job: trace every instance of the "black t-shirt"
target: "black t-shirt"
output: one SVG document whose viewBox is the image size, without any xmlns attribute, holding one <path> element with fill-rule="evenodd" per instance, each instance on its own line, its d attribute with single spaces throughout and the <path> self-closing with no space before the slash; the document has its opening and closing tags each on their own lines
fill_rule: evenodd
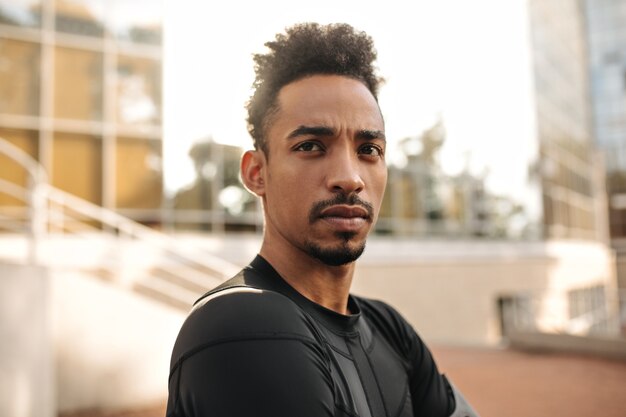
<svg viewBox="0 0 626 417">
<path fill-rule="evenodd" d="M 305 298 L 282 279 L 267 261 L 258 255 L 253 262 L 233 278 L 203 296 L 197 303 L 182 327 L 173 351 L 170 370 L 167 417 L 217 416 L 222 417 L 324 417 L 336 416 L 371 417 L 450 416 L 455 408 L 455 395 L 445 377 L 440 374 L 429 350 L 408 323 L 392 308 L 385 303 L 350 295 L 349 300 L 350 315 L 342 315 L 327 309 Z"/>
</svg>

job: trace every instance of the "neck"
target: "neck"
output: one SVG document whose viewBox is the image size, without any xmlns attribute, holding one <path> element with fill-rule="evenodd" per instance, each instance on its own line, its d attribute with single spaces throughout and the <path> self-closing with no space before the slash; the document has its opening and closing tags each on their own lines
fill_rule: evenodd
<svg viewBox="0 0 626 417">
<path fill-rule="evenodd" d="M 265 237 L 260 253 L 282 277 L 286 281 L 297 291 L 310 300 L 326 308 L 341 314 L 350 314 L 347 308 L 349 292 L 354 272 L 354 263 L 340 266 L 329 266 L 303 252 L 298 249 L 290 250 L 282 250 L 276 245 L 270 244 Z"/>
</svg>

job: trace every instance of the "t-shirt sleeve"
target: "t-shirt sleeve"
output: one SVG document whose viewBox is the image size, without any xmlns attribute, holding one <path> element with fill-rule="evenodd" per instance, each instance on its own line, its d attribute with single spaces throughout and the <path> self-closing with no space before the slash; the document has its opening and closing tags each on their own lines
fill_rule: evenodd
<svg viewBox="0 0 626 417">
<path fill-rule="evenodd" d="M 198 417 L 203 416 L 238 417 L 258 416 L 279 417 L 286 416 L 321 417 L 334 415 L 334 400 L 332 379 L 322 350 L 307 326 L 306 317 L 279 294 L 237 294 L 215 299 L 190 316 L 181 330 L 173 353 L 169 384 L 167 417 Z"/>
<path fill-rule="evenodd" d="M 367 304 L 371 311 L 372 317 L 377 323 L 377 328 L 405 361 L 408 370 L 409 388 L 413 409 L 414 416 L 447 417 L 451 415 L 455 408 L 455 402 L 454 395 L 445 378 L 439 371 L 431 352 L 412 327 L 396 310 L 384 302 L 367 300 Z"/>
<path fill-rule="evenodd" d="M 411 372 L 409 376 L 409 383 L 413 404 L 414 416 L 420 416 L 426 415 L 446 417 L 451 415 L 455 408 L 455 402 L 454 395 L 444 376 L 440 373 L 429 349 L 421 340 L 412 328 L 409 328 L 410 337 L 407 342 L 411 345 L 408 357 L 411 364 Z"/>
</svg>

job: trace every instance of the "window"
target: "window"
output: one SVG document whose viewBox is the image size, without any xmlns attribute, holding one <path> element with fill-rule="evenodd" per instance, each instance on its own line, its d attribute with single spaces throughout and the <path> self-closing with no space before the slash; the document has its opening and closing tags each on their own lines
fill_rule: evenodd
<svg viewBox="0 0 626 417">
<path fill-rule="evenodd" d="M 55 26 L 57 31 L 62 32 L 87 36 L 100 37 L 104 36 L 104 24 L 103 20 L 105 4 L 104 0 L 56 0 L 55 14 Z"/>
<path fill-rule="evenodd" d="M 23 115 L 39 115 L 40 84 L 39 72 L 40 64 L 40 47 L 34 43 L 4 39 L 0 39 L 0 113 Z"/>
<path fill-rule="evenodd" d="M 103 109 L 103 58 L 101 53 L 74 49 L 57 47 L 55 59 L 54 108 L 55 117 L 68 119 L 91 120 L 98 121 L 102 119 Z"/>
<path fill-rule="evenodd" d="M 161 142 L 156 140 L 131 138 L 118 138 L 116 144 L 116 208 L 128 208 L 147 209 L 160 207 L 162 198 L 162 163 Z"/>
<path fill-rule="evenodd" d="M 102 204 L 102 144 L 100 138 L 88 135 L 64 133 L 58 132 L 54 134 L 53 149 L 53 157 L 51 177 L 51 181 L 54 186 L 96 204 Z"/>
<path fill-rule="evenodd" d="M 120 56 L 118 60 L 117 73 L 117 119 L 118 123 L 131 125 L 160 124 L 161 120 L 161 67 L 159 62 L 149 59 L 125 56 Z"/>
</svg>

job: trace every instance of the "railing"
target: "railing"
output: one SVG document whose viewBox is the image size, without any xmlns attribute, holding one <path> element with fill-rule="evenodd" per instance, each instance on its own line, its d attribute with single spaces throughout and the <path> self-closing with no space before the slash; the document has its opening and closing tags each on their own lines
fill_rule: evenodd
<svg viewBox="0 0 626 417">
<path fill-rule="evenodd" d="M 49 185 L 45 171 L 33 158 L 0 137 L 0 152 L 17 162 L 29 174 L 27 188 L 0 178 L 0 192 L 9 195 L 25 204 L 22 216 L 3 210 L 0 214 L 0 228 L 27 237 L 29 242 L 26 262 L 57 268 L 70 268 L 77 269 L 96 277 L 107 279 L 175 306 L 189 308 L 195 299 L 206 290 L 236 273 L 239 268 L 230 263 L 118 214 Z"/>
</svg>

